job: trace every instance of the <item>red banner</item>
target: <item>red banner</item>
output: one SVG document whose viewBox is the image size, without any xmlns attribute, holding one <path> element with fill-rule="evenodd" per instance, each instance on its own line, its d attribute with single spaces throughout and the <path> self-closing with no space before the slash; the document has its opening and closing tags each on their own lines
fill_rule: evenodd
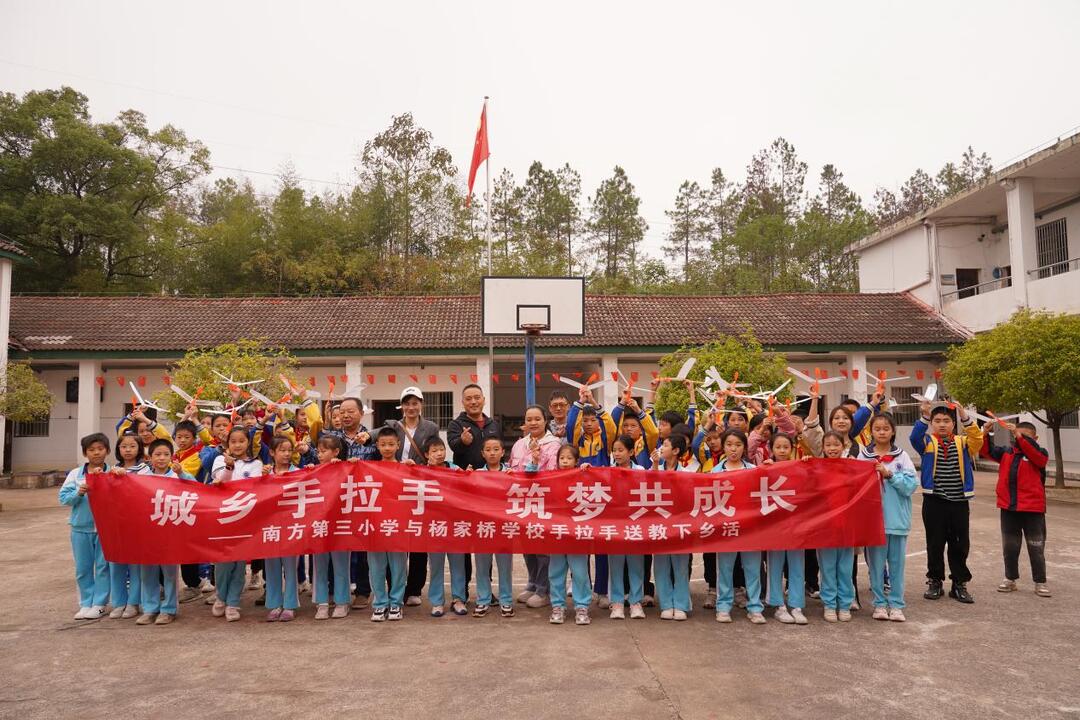
<svg viewBox="0 0 1080 720">
<path fill-rule="evenodd" d="M 636 554 L 841 547 L 884 544 L 884 533 L 878 475 L 872 463 L 848 459 L 813 459 L 721 474 L 658 472 L 597 468 L 531 473 L 465 472 L 377 462 L 335 463 L 278 476 L 240 480 L 215 486 L 156 476 L 96 474 L 87 479 L 91 505 L 106 558 L 117 563 L 166 564 L 279 557 L 339 550 L 432 551 L 450 552 Z"/>
</svg>

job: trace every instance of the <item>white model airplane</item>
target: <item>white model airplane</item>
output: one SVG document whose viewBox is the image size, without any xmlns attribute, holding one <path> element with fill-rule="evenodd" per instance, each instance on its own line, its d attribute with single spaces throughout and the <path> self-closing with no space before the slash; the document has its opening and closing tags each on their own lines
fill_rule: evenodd
<svg viewBox="0 0 1080 720">
<path fill-rule="evenodd" d="M 749 387 L 751 383 L 738 383 L 738 372 L 734 373 L 733 379 L 730 383 L 724 379 L 713 365 L 705 371 L 706 380 L 702 383 L 702 387 L 709 387 L 715 384 L 720 392 L 737 392 L 739 388 Z"/>
<path fill-rule="evenodd" d="M 681 381 L 686 380 L 690 372 L 696 363 L 696 358 L 690 357 L 685 361 L 676 375 L 672 378 L 664 378 L 665 380 L 672 381 Z"/>
<path fill-rule="evenodd" d="M 930 383 L 925 389 L 922 394 L 915 393 L 911 394 L 911 398 L 912 398 L 920 403 L 927 402 L 931 403 L 937 398 L 939 386 L 935 383 Z"/>
<path fill-rule="evenodd" d="M 787 371 L 794 376 L 808 383 L 812 391 L 816 394 L 820 394 L 820 385 L 842 381 L 842 377 L 823 378 L 821 368 L 814 367 L 814 378 L 791 367 L 787 367 Z"/>
<path fill-rule="evenodd" d="M 776 395 L 793 381 L 790 379 L 784 382 L 772 391 L 764 391 L 748 396 L 754 399 L 768 400 L 770 398 L 775 398 Z"/>
<path fill-rule="evenodd" d="M 229 386 L 244 387 L 258 384 L 265 381 L 261 379 L 248 381 L 237 381 L 215 370 L 211 371 L 220 378 L 223 383 Z"/>
<path fill-rule="evenodd" d="M 875 388 L 875 393 L 885 394 L 885 384 L 907 379 L 909 379 L 905 376 L 888 377 L 886 371 L 883 370 L 878 372 L 877 379 L 873 382 L 867 381 L 867 386 Z"/>
<path fill-rule="evenodd" d="M 585 384 L 573 380 L 563 375 L 559 377 L 560 381 L 571 386 L 581 389 L 591 390 L 605 386 L 613 382 L 607 379 L 599 380 L 595 379 L 599 377 L 597 373 L 593 373 L 587 380 Z"/>
<path fill-rule="evenodd" d="M 1005 421 L 1020 417 L 1020 413 L 1004 416 L 998 416 L 989 410 L 987 415 L 981 414 L 972 409 L 967 409 L 968 414 L 973 416 L 982 422 L 993 422 L 1002 427 L 1006 426 Z"/>
<path fill-rule="evenodd" d="M 129 386 L 134 394 L 135 405 L 148 408 L 151 408 L 160 413 L 168 415 L 168 410 L 157 405 L 145 399 L 138 390 L 134 383 L 128 382 Z M 183 417 L 183 414 L 177 413 L 177 417 Z"/>
<path fill-rule="evenodd" d="M 307 397 L 308 398 L 317 399 L 321 397 L 321 393 L 312 389 L 304 389 L 292 383 L 286 375 L 280 373 L 279 378 L 288 391 L 295 395 Z"/>
<path fill-rule="evenodd" d="M 292 398 L 288 394 L 280 400 L 276 401 L 254 389 L 250 389 L 251 398 L 258 400 L 268 407 L 273 406 L 285 409 L 295 413 L 302 406 L 297 404 L 292 404 L 287 401 Z M 249 398 L 248 402 L 252 401 Z"/>
</svg>

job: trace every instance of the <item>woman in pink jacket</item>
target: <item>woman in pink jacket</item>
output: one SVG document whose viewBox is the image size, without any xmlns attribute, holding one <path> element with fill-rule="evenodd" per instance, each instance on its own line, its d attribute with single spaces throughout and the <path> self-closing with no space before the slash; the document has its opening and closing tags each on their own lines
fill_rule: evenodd
<svg viewBox="0 0 1080 720">
<path fill-rule="evenodd" d="M 524 436 L 515 443 L 511 451 L 510 460 L 510 469 L 517 472 L 531 472 L 556 469 L 561 440 L 548 431 L 546 412 L 540 405 L 530 405 L 525 410 L 524 427 Z M 524 557 L 528 572 L 528 580 L 525 591 L 518 596 L 517 601 L 535 609 L 550 604 L 549 577 L 548 579 L 549 556 L 543 555 L 526 554 Z M 563 580 L 565 585 L 565 574 Z"/>
</svg>

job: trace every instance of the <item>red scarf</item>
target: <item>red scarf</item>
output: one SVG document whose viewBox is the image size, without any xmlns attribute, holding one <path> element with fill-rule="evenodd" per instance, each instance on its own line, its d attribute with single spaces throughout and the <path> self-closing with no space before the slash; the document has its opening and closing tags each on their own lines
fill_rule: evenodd
<svg viewBox="0 0 1080 720">
<path fill-rule="evenodd" d="M 948 455 L 948 445 L 943 441 L 949 441 L 955 444 L 955 435 L 952 433 L 945 435 L 934 434 L 938 441 L 938 447 L 942 450 L 943 459 L 947 459 Z"/>
</svg>

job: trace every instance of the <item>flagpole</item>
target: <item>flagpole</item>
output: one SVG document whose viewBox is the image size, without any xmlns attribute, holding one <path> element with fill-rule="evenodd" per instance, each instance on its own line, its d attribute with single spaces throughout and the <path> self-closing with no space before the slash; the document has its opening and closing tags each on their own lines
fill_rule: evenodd
<svg viewBox="0 0 1080 720">
<path fill-rule="evenodd" d="M 485 162 L 485 181 L 486 185 L 485 196 L 486 215 L 485 222 L 485 231 L 487 248 L 488 276 L 493 274 L 493 261 L 491 227 L 491 202 L 490 179 L 490 142 L 488 148 L 488 156 Z M 495 417 L 494 398 L 494 387 L 490 377 L 495 373 L 493 342 L 493 336 L 489 336 L 489 387 L 491 392 L 490 407 L 490 416 Z M 486 109 L 489 97 L 484 95 L 484 110 L 485 124 L 487 121 Z"/>
</svg>

